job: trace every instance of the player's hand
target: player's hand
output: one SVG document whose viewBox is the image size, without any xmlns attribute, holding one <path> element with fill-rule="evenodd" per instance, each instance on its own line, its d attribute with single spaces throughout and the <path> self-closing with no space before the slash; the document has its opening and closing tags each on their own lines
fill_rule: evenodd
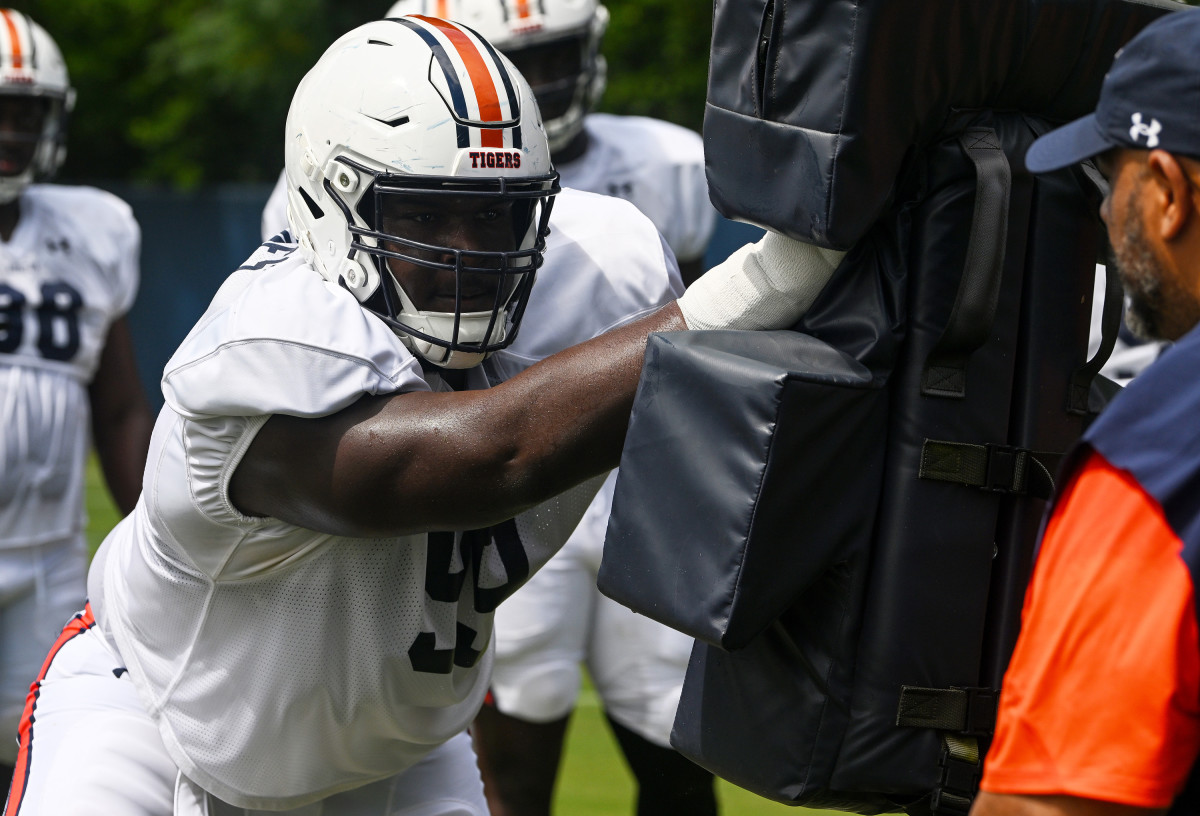
<svg viewBox="0 0 1200 816">
<path fill-rule="evenodd" d="M 795 324 L 813 303 L 846 253 L 801 242 L 769 231 L 757 244 L 745 246 L 736 251 L 725 261 L 702 275 L 679 299 L 678 304 L 689 329 L 729 329 L 756 330 L 788 328 Z"/>
</svg>

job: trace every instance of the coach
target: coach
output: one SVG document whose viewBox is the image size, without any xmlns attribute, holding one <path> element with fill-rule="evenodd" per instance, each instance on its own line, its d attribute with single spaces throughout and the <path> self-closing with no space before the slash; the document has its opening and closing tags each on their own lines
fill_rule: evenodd
<svg viewBox="0 0 1200 816">
<path fill-rule="evenodd" d="M 1172 808 L 1172 814 L 1200 811 L 1200 786 L 1195 762 L 1200 746 L 1200 654 L 1195 587 L 1200 570 L 1200 329 L 1200 154 L 1200 10 L 1171 13 L 1147 27 L 1118 54 L 1103 86 L 1095 113 L 1041 137 L 1027 153 L 1027 166 L 1034 172 L 1054 171 L 1093 157 L 1112 186 L 1101 210 L 1130 304 L 1129 326 L 1145 336 L 1178 342 L 1105 411 L 1067 461 L 1062 484 L 1045 526 L 1037 565 L 1026 598 L 1021 635 L 1004 681 L 998 726 L 972 816 L 1007 814 L 1134 814 Z"/>
</svg>

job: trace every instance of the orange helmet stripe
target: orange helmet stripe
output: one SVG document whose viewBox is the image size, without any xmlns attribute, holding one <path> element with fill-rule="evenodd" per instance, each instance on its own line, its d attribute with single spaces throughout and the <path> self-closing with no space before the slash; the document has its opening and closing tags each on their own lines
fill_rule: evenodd
<svg viewBox="0 0 1200 816">
<path fill-rule="evenodd" d="M 23 68 L 23 56 L 21 44 L 21 39 L 15 22 L 9 10 L 5 9 L 0 9 L 0 13 L 3 17 L 11 43 L 12 57 L 13 62 L 12 68 Z"/>
<path fill-rule="evenodd" d="M 494 81 L 479 51 L 464 32 L 454 25 L 442 19 L 419 16 L 418 18 L 441 30 L 454 47 L 465 65 L 473 87 L 480 112 L 480 121 L 489 122 L 499 122 L 504 120 L 499 98 Z M 503 147 L 503 131 L 499 129 L 481 128 L 481 146 L 486 147 Z"/>
</svg>

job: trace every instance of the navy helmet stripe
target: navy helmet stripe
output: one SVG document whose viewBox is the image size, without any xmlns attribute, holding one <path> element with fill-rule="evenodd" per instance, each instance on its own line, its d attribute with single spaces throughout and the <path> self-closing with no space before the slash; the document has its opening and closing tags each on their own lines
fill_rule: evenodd
<svg viewBox="0 0 1200 816">
<path fill-rule="evenodd" d="M 447 82 L 455 112 L 460 119 L 469 119 L 465 96 L 453 64 L 446 50 L 434 35 L 417 22 L 404 18 L 393 18 L 395 22 L 402 24 L 414 31 L 426 42 L 443 71 Z M 469 132 L 466 126 L 456 122 L 458 147 L 463 148 L 470 146 Z"/>
<path fill-rule="evenodd" d="M 23 14 L 26 28 L 28 33 L 29 47 L 29 58 L 31 67 L 35 70 L 39 68 L 38 64 L 37 43 L 32 26 L 32 20 L 27 16 Z"/>
</svg>

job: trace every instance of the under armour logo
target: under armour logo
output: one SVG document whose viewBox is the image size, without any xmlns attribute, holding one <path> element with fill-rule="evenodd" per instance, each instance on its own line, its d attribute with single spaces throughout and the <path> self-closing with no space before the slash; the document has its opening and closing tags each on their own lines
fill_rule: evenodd
<svg viewBox="0 0 1200 816">
<path fill-rule="evenodd" d="M 633 186 L 632 182 L 611 182 L 607 184 L 607 192 L 609 196 L 631 199 L 633 195 Z"/>
<path fill-rule="evenodd" d="M 1141 112 L 1136 112 L 1131 115 L 1132 124 L 1130 131 L 1130 137 L 1137 144 L 1139 137 L 1144 136 L 1147 138 L 1146 146 L 1149 148 L 1155 148 L 1159 143 L 1158 135 L 1162 128 L 1161 124 L 1156 118 L 1151 118 L 1149 125 L 1143 123 L 1143 118 Z"/>
</svg>

